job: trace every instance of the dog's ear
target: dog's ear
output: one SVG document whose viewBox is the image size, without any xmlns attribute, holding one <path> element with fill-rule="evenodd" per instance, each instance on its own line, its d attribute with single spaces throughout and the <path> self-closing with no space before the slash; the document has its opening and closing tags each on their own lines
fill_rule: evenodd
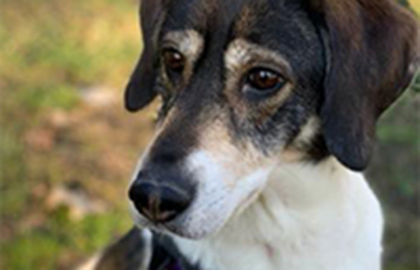
<svg viewBox="0 0 420 270">
<path fill-rule="evenodd" d="M 404 10 L 391 0 L 315 0 L 313 8 L 322 16 L 326 34 L 326 48 L 328 60 L 328 68 L 324 84 L 324 100 L 321 110 L 322 128 L 329 151 L 342 163 L 350 169 L 361 171 L 367 167 L 371 156 L 375 134 L 375 124 L 380 115 L 391 105 L 409 84 L 418 66 L 420 55 L 419 28 L 418 23 L 410 13 Z"/>
<path fill-rule="evenodd" d="M 140 110 L 151 102 L 155 98 L 157 94 L 154 90 L 157 77 L 156 64 L 156 29 L 162 17 L 163 13 L 164 0 L 141 0 L 140 15 L 143 40 L 143 53 L 134 71 L 126 88 L 125 97 L 125 106 L 128 111 L 134 112 Z"/>
</svg>

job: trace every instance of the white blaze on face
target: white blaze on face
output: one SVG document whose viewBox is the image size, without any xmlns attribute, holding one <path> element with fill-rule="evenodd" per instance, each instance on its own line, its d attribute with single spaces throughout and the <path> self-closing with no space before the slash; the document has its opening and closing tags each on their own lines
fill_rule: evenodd
<svg viewBox="0 0 420 270">
<path fill-rule="evenodd" d="M 192 171 L 197 182 L 197 192 L 196 197 L 193 203 L 179 222 L 176 226 L 182 225 L 182 232 L 177 228 L 172 228 L 177 233 L 190 238 L 200 238 L 215 233 L 223 227 L 223 226 L 236 211 L 244 207 L 249 201 L 253 197 L 263 188 L 271 170 L 270 167 L 257 169 L 245 175 L 237 175 L 234 170 L 230 170 L 221 163 L 216 160 L 212 154 L 206 151 L 201 150 L 191 154 L 187 160 L 186 166 Z"/>
<path fill-rule="evenodd" d="M 195 150 L 183 161 L 183 167 L 187 173 L 191 173 L 196 189 L 195 197 L 190 207 L 182 214 L 174 220 L 158 227 L 181 236 L 195 239 L 214 234 L 222 228 L 234 214 L 246 207 L 264 187 L 269 174 L 274 166 L 268 162 L 264 162 L 264 158 L 249 144 L 244 144 L 241 149 L 233 145 L 222 125 L 214 124 L 202 133 L 200 142 Z M 130 208 L 133 219 L 139 227 L 155 227 L 147 219 L 140 215 L 134 205 L 130 203 Z M 142 168 L 143 161 L 147 159 L 152 143 L 140 160 L 133 176 L 134 180 Z"/>
<path fill-rule="evenodd" d="M 192 204 L 183 215 L 170 225 L 169 229 L 178 234 L 190 238 L 201 238 L 215 233 L 223 227 L 235 213 L 244 208 L 264 187 L 269 174 L 274 166 L 274 162 L 266 159 L 250 142 L 242 142 L 235 146 L 232 139 L 220 119 L 202 128 L 197 148 L 185 160 L 184 168 L 192 174 L 196 185 L 196 196 Z"/>
</svg>

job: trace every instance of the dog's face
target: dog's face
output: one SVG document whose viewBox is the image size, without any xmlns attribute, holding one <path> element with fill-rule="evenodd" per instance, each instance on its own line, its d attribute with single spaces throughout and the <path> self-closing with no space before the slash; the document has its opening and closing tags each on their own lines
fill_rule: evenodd
<svg viewBox="0 0 420 270">
<path fill-rule="evenodd" d="M 325 1 L 314 4 L 309 1 L 283 0 L 176 0 L 143 0 L 141 13 L 145 48 L 142 58 L 133 75 L 126 94 L 126 105 L 129 110 L 138 110 L 159 95 L 162 101 L 155 138 L 141 160 L 130 190 L 135 220 L 141 225 L 165 230 L 188 238 L 200 238 L 217 231 L 236 213 L 245 208 L 262 190 L 272 169 L 287 162 L 319 162 L 332 154 L 349 168 L 362 170 L 368 162 L 375 121 L 382 111 L 392 103 L 409 81 L 413 60 L 417 57 L 418 49 L 412 36 L 416 36 L 416 25 L 410 20 L 395 19 L 408 14 L 385 0 L 368 11 L 356 1 L 342 1 L 350 4 L 344 12 L 332 1 Z M 381 45 L 376 42 L 389 42 L 385 27 L 393 27 L 401 37 L 401 41 Z M 379 17 L 368 25 L 358 21 L 373 14 Z M 384 37 L 366 36 L 372 28 L 384 32 Z M 354 23 L 354 33 L 347 33 L 347 23 Z M 388 25 L 380 25 L 383 18 L 394 21 Z M 387 59 L 390 52 L 397 59 Z M 391 14 L 375 13 L 383 10 Z M 350 43 L 349 34 L 356 41 Z"/>
</svg>

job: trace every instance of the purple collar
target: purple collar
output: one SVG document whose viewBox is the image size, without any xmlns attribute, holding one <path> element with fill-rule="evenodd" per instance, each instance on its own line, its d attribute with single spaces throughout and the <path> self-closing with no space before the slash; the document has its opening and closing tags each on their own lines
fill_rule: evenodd
<svg viewBox="0 0 420 270">
<path fill-rule="evenodd" d="M 186 270 L 183 267 L 180 262 L 173 262 L 175 263 L 170 263 L 166 268 L 165 270 Z"/>
</svg>

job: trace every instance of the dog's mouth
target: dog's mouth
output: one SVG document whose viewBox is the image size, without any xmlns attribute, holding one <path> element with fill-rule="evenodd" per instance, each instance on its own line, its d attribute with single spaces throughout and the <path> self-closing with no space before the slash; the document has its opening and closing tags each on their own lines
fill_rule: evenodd
<svg viewBox="0 0 420 270">
<path fill-rule="evenodd" d="M 201 213 L 197 213 L 197 214 L 187 212 L 170 221 L 162 222 L 151 221 L 151 220 L 138 213 L 138 211 L 132 205 L 131 209 L 131 213 L 135 224 L 140 228 L 146 228 L 158 232 L 172 235 L 184 238 L 193 239 L 200 239 L 211 236 L 216 233 L 224 226 L 225 222 L 224 220 L 220 219 L 221 215 L 216 216 L 216 218 L 208 218 L 211 221 L 207 222 L 199 222 L 200 219 L 206 220 L 207 218 L 203 218 L 213 216 L 209 214 L 202 214 L 208 211 L 212 211 L 203 209 Z"/>
<path fill-rule="evenodd" d="M 201 213 L 185 213 L 175 219 L 165 222 L 154 222 L 139 214 L 137 210 L 133 207 L 131 207 L 131 214 L 135 224 L 140 228 L 145 228 L 162 233 L 189 239 L 198 239 L 207 238 L 218 233 L 226 224 L 231 217 L 237 216 L 245 210 L 251 203 L 251 198 L 256 198 L 258 193 L 259 192 L 254 192 L 253 194 L 235 208 L 230 211 L 226 211 L 227 208 L 216 215 L 212 209 L 203 209 Z M 204 212 L 210 212 L 207 214 Z"/>
<path fill-rule="evenodd" d="M 141 213 L 135 203 L 131 202 L 131 212 L 133 219 L 137 226 L 150 229 L 168 234 L 172 234 L 180 237 L 192 239 L 200 239 L 210 237 L 220 231 L 232 217 L 240 215 L 258 196 L 264 187 L 272 168 L 258 169 L 250 173 L 243 177 L 235 177 L 231 172 L 230 174 L 221 169 L 216 169 L 212 166 L 212 161 L 202 156 L 202 161 L 206 161 L 196 168 L 198 182 L 193 200 L 185 210 L 174 218 L 167 220 L 153 220 Z M 224 180 L 227 176 L 231 176 L 227 179 L 237 179 L 233 181 L 228 181 Z"/>
</svg>

